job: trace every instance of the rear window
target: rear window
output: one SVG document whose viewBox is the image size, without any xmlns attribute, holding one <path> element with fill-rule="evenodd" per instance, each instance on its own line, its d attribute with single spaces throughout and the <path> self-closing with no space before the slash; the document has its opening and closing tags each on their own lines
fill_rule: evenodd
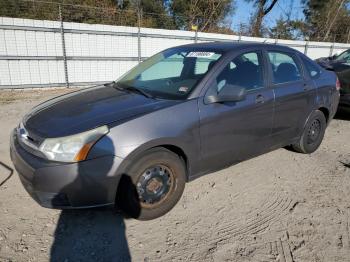
<svg viewBox="0 0 350 262">
<path fill-rule="evenodd" d="M 350 63 L 350 50 L 348 50 L 344 52 L 339 55 L 335 60 L 343 60 L 347 62 L 348 63 Z"/>
</svg>

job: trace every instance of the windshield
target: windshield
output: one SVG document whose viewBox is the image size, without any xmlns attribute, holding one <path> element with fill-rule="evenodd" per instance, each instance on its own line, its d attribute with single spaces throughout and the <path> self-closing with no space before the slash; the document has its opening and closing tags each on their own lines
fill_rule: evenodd
<svg viewBox="0 0 350 262">
<path fill-rule="evenodd" d="M 221 56 L 221 53 L 209 51 L 197 50 L 194 48 L 172 48 L 164 51 L 155 55 L 141 63 L 120 78 L 117 82 L 120 86 L 137 88 L 155 97 L 167 99 L 186 99 L 190 93 L 204 76 L 212 67 Z"/>
<path fill-rule="evenodd" d="M 339 60 L 337 61 L 341 60 L 350 61 L 350 50 L 348 50 L 344 52 L 339 55 L 335 60 Z"/>
</svg>

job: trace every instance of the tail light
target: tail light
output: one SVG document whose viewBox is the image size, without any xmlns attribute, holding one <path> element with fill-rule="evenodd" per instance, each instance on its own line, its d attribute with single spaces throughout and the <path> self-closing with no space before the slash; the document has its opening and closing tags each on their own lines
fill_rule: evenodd
<svg viewBox="0 0 350 262">
<path fill-rule="evenodd" d="M 336 89 L 339 91 L 341 88 L 340 82 L 337 76 L 336 81 Z"/>
</svg>

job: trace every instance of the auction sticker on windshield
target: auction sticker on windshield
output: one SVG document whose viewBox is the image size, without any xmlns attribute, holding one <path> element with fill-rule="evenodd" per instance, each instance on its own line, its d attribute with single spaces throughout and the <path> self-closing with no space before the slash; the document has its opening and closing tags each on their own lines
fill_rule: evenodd
<svg viewBox="0 0 350 262">
<path fill-rule="evenodd" d="M 212 56 L 216 53 L 212 52 L 189 52 L 186 57 L 200 57 L 207 58 Z"/>
</svg>

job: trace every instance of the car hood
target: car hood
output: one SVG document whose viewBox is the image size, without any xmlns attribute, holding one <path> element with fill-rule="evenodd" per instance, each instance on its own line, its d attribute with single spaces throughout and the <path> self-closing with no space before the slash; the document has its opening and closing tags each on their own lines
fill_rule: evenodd
<svg viewBox="0 0 350 262">
<path fill-rule="evenodd" d="M 47 101 L 33 108 L 31 112 L 24 117 L 23 123 L 27 131 L 43 138 L 67 136 L 85 131 L 100 126 L 126 120 L 132 118 L 179 103 L 179 101 L 171 100 L 163 100 L 148 98 L 142 95 L 125 91 L 121 91 L 111 86 L 98 86 L 67 94 Z"/>
<path fill-rule="evenodd" d="M 320 59 L 316 59 L 316 62 L 324 68 L 331 71 L 340 72 L 349 68 L 350 66 L 346 61 L 338 60 L 332 60 L 328 58 L 318 58 Z"/>
</svg>

